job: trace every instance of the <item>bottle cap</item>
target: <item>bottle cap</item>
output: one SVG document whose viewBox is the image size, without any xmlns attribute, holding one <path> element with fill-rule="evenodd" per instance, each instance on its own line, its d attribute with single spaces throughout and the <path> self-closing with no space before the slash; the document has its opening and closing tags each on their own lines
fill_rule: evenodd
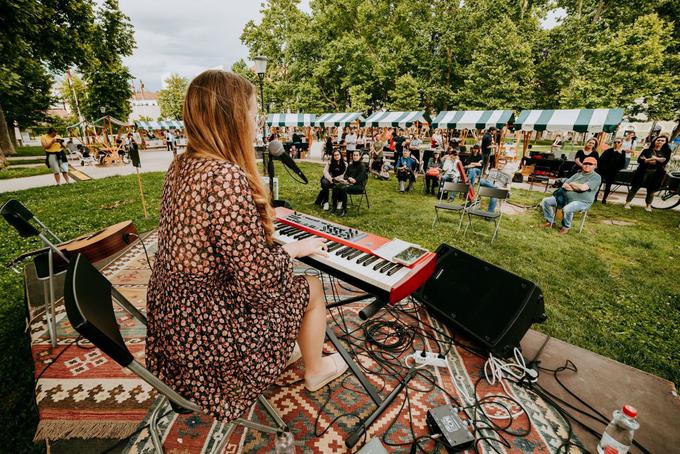
<svg viewBox="0 0 680 454">
<path fill-rule="evenodd" d="M 633 418 L 637 417 L 637 409 L 634 407 L 630 405 L 624 405 L 623 409 L 623 413 L 627 416 Z"/>
</svg>

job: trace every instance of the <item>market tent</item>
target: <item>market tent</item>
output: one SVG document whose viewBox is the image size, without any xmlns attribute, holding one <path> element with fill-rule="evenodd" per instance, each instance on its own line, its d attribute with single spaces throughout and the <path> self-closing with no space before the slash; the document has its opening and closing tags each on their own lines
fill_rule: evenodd
<svg viewBox="0 0 680 454">
<path fill-rule="evenodd" d="M 315 126 L 326 127 L 339 126 L 343 126 L 357 121 L 362 122 L 366 119 L 363 117 L 361 112 L 351 112 L 349 113 L 326 113 L 318 117 L 315 123 Z"/>
<path fill-rule="evenodd" d="M 615 132 L 618 126 L 623 119 L 624 109 L 618 108 L 614 109 L 579 109 L 557 110 L 522 110 L 515 122 L 515 129 L 525 131 L 562 131 L 589 132 L 593 133 L 604 132 L 610 133 Z"/>
<path fill-rule="evenodd" d="M 269 114 L 266 122 L 268 126 L 283 126 L 281 127 L 289 126 L 294 127 L 313 126 L 317 115 L 300 113 L 298 114 Z"/>
<path fill-rule="evenodd" d="M 361 126 L 372 127 L 411 127 L 415 122 L 425 123 L 429 123 L 429 121 L 425 116 L 423 111 L 414 111 L 410 112 L 377 112 L 371 115 L 365 121 L 361 122 Z"/>
<path fill-rule="evenodd" d="M 514 121 L 514 113 L 510 110 L 489 110 L 483 111 L 472 110 L 468 111 L 441 111 L 432 122 L 432 128 L 444 128 L 461 130 L 466 129 L 486 129 L 493 126 L 502 129 L 505 125 Z"/>
</svg>

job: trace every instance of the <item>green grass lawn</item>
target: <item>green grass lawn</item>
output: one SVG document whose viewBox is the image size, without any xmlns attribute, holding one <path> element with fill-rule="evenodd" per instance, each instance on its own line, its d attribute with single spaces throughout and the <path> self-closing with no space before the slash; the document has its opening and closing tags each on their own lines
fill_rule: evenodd
<svg viewBox="0 0 680 454">
<path fill-rule="evenodd" d="M 368 186 L 371 208 L 358 214 L 352 211 L 345 219 L 330 215 L 313 205 L 321 172 L 320 165 L 302 163 L 302 168 L 311 182 L 306 186 L 293 182 L 277 163 L 277 173 L 281 178 L 281 197 L 290 201 L 295 209 L 390 238 L 398 237 L 432 249 L 444 242 L 512 271 L 539 284 L 545 296 L 548 321 L 535 329 L 680 384 L 680 278 L 680 243 L 677 239 L 680 213 L 661 211 L 646 213 L 641 209 L 625 210 L 619 205 L 596 206 L 590 213 L 583 234 L 573 232 L 566 236 L 538 228 L 542 220 L 537 208 L 522 215 L 504 217 L 499 237 L 491 246 L 488 242 L 493 224 L 475 222 L 478 234 L 468 234 L 466 238 L 456 231 L 456 222 L 446 219 L 432 230 L 434 197 L 422 195 L 422 179 L 416 183 L 416 193 L 397 194 L 395 179 L 384 182 L 371 179 Z M 18 198 L 62 238 L 70 238 L 131 218 L 141 232 L 156 227 L 163 173 L 150 173 L 142 176 L 151 218 L 144 220 L 136 186 L 136 176 L 115 177 L 60 187 L 47 187 L 0 195 L 0 203 L 10 198 Z M 0 356 L 0 399 L 5 410 L 0 413 L 0 436 L 8 452 L 42 452 L 44 447 L 34 447 L 31 442 L 37 422 L 37 412 L 34 403 L 33 367 L 25 327 L 21 277 L 7 271 L 0 274 Z M 18 254 L 38 247 L 37 241 L 21 239 L 4 221 L 0 226 L 0 260 L 6 262 Z M 515 190 L 511 201 L 534 206 L 544 194 Z M 633 225 L 610 225 L 602 222 L 611 219 L 629 222 Z"/>
<path fill-rule="evenodd" d="M 53 172 L 48 168 L 44 166 L 38 167 L 14 167 L 10 165 L 10 166 L 0 169 L 0 180 L 5 179 L 9 179 L 25 177 L 47 174 Z"/>
<path fill-rule="evenodd" d="M 20 146 L 16 148 L 16 154 L 11 156 L 44 156 L 45 152 L 41 146 Z"/>
</svg>

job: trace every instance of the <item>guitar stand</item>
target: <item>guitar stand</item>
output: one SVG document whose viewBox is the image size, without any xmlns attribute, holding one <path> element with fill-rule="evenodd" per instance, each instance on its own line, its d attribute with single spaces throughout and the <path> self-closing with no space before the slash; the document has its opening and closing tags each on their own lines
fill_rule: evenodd
<svg viewBox="0 0 680 454">
<path fill-rule="evenodd" d="M 326 328 L 326 336 L 336 349 L 372 400 L 377 407 L 367 418 L 359 424 L 350 432 L 345 441 L 345 445 L 350 449 L 354 447 L 370 425 L 378 418 L 400 393 L 412 377 L 410 373 L 399 384 L 385 399 L 382 399 L 360 368 L 342 344 L 331 328 Z M 387 301 L 377 298 L 373 302 L 360 311 L 360 318 L 364 320 L 368 319 L 386 305 Z M 341 300 L 327 305 L 327 308 L 333 308 L 371 298 L 374 296 L 364 292 L 363 294 Z"/>
</svg>

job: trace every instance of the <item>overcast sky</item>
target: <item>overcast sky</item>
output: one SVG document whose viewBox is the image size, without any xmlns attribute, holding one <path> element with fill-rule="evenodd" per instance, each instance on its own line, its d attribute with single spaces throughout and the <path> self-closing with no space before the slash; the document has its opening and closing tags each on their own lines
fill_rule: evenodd
<svg viewBox="0 0 680 454">
<path fill-rule="evenodd" d="M 120 0 L 120 9 L 129 16 L 134 27 L 137 46 L 133 56 L 124 59 L 135 79 L 135 86 L 139 90 L 140 80 L 144 81 L 145 89 L 155 91 L 162 88 L 162 81 L 172 73 L 177 73 L 190 79 L 205 69 L 221 66 L 229 70 L 233 63 L 248 56 L 247 48 L 240 42 L 240 36 L 245 25 L 250 19 L 260 22 L 260 0 L 166 0 L 159 2 L 148 0 Z M 553 27 L 562 14 L 558 13 L 549 15 L 543 26 L 547 28 Z M 304 11 L 309 12 L 309 0 L 302 0 L 299 7 Z"/>
<path fill-rule="evenodd" d="M 134 27 L 137 46 L 133 56 L 123 59 L 135 78 L 135 85 L 139 90 L 139 81 L 143 80 L 146 90 L 159 90 L 164 79 L 171 73 L 177 73 L 191 79 L 202 70 L 223 65 L 225 69 L 229 69 L 233 63 L 248 56 L 248 49 L 240 42 L 240 35 L 246 23 L 252 19 L 259 23 L 260 17 L 260 0 L 166 0 L 159 2 L 148 0 L 120 0 L 120 8 L 130 19 Z M 309 11 L 309 0 L 302 0 L 300 7 L 305 11 Z"/>
</svg>

